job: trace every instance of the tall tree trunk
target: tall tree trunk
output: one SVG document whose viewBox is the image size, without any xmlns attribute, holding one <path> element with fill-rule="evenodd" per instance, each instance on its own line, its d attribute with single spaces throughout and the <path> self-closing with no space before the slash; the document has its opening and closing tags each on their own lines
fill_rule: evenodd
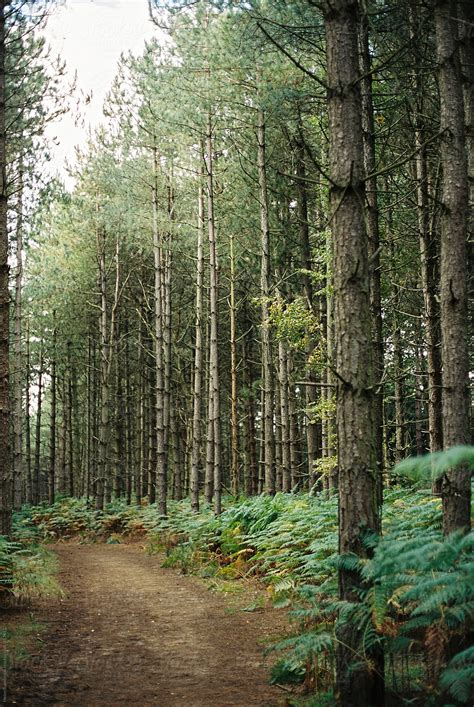
<svg viewBox="0 0 474 707">
<path fill-rule="evenodd" d="M 43 383 L 43 343 L 41 342 L 40 347 L 39 364 L 37 390 L 36 430 L 35 443 L 35 454 L 33 480 L 33 494 L 35 504 L 39 503 L 41 499 L 40 489 L 41 475 L 41 439 L 42 417 Z"/>
<path fill-rule="evenodd" d="M 398 320 L 395 317 L 393 336 L 394 372 L 395 408 L 395 464 L 399 463 L 406 457 L 405 430 L 404 399 L 404 385 L 403 354 Z"/>
<path fill-rule="evenodd" d="M 302 258 L 302 265 L 304 270 L 303 279 L 303 285 L 306 303 L 308 310 L 315 313 L 315 307 L 312 282 L 310 272 L 313 268 L 309 229 L 308 202 L 305 157 L 305 149 L 302 134 L 296 143 L 297 206 L 298 220 L 298 227 L 300 239 Z M 314 465 L 318 457 L 319 445 L 319 433 L 317 423 L 312 420 L 311 414 L 307 413 L 306 422 L 307 468 L 310 489 L 317 481 L 314 470 Z M 306 408 L 310 410 L 317 402 L 318 396 L 316 383 L 317 379 L 312 367 L 308 366 L 305 376 L 309 383 L 305 387 Z M 307 352 L 308 360 L 314 348 L 314 342 L 310 342 Z M 302 123 L 301 114 L 298 110 L 298 125 L 300 133 L 302 133 Z"/>
<path fill-rule="evenodd" d="M 284 341 L 280 338 L 279 345 L 279 382 L 281 421 L 282 462 L 282 488 L 283 492 L 287 492 L 291 491 L 291 437 L 290 420 L 289 401 L 288 370 L 287 353 Z"/>
<path fill-rule="evenodd" d="M 106 257 L 106 235 L 102 226 L 97 232 L 99 264 L 100 310 L 99 325 L 100 347 L 99 351 L 100 359 L 100 401 L 98 469 L 95 492 L 97 509 L 103 509 L 106 490 L 108 466 L 109 426 L 109 368 L 110 356 L 107 321 L 107 280 Z"/>
<path fill-rule="evenodd" d="M 236 278 L 235 255 L 234 237 L 232 233 L 230 240 L 230 343 L 231 365 L 231 415 L 230 419 L 231 427 L 231 487 L 233 496 L 237 496 L 239 492 L 239 448 L 238 425 L 238 391 L 237 368 L 237 342 L 236 319 L 237 314 L 236 303 L 235 284 Z"/>
<path fill-rule="evenodd" d="M 255 410 L 255 398 L 253 386 L 252 343 L 252 328 L 249 319 L 246 318 L 248 331 L 242 342 L 243 352 L 243 359 L 244 377 L 247 394 L 246 399 L 245 449 L 245 457 L 246 461 L 245 472 L 245 492 L 247 496 L 255 495 L 258 490 L 258 463 L 256 437 Z"/>
<path fill-rule="evenodd" d="M 471 294 L 471 299 L 469 303 L 470 319 L 470 325 L 474 328 L 474 306 L 472 306 L 472 294 L 474 290 L 474 4 L 469 0 L 460 0 L 458 7 L 460 18 L 459 29 L 464 95 L 465 121 L 465 130 L 468 165 L 469 194 L 468 227 L 468 290 Z"/>
<path fill-rule="evenodd" d="M 198 202 L 197 244 L 196 285 L 196 309 L 195 332 L 194 374 L 193 395 L 192 449 L 191 456 L 191 476 L 190 480 L 192 509 L 197 512 L 199 508 L 199 491 L 202 429 L 201 422 L 203 374 L 203 297 L 204 275 L 204 250 L 203 246 L 204 224 L 204 193 L 202 181 L 204 176 L 201 169 L 201 181 L 199 185 Z"/>
<path fill-rule="evenodd" d="M 116 362 L 116 390 L 117 404 L 116 409 L 117 413 L 116 436 L 117 462 L 116 462 L 114 494 L 116 498 L 122 497 L 125 491 L 127 464 L 126 433 L 126 405 L 124 393 L 124 371 L 122 367 L 123 358 L 120 354 L 119 347 L 119 336 L 117 331 L 115 347 L 116 346 L 115 358 Z"/>
<path fill-rule="evenodd" d="M 71 351 L 72 343 L 68 341 L 67 350 L 67 420 L 68 442 L 67 448 L 68 452 L 68 469 L 69 473 L 68 478 L 68 495 L 73 498 L 74 494 L 74 477 L 75 473 L 74 444 L 80 440 L 74 439 L 73 412 L 74 405 L 73 400 L 73 385 L 72 378 L 73 374 L 72 369 Z"/>
<path fill-rule="evenodd" d="M 25 335 L 25 452 L 26 474 L 26 504 L 32 504 L 33 500 L 32 475 L 31 437 L 31 413 L 30 409 L 31 405 L 30 394 L 30 340 L 28 320 L 26 318 Z"/>
<path fill-rule="evenodd" d="M 325 4 L 325 23 L 327 47 L 328 107 L 330 139 L 330 162 L 333 247 L 335 351 L 339 477 L 339 549 L 342 554 L 352 553 L 361 557 L 367 557 L 367 549 L 363 541 L 364 533 L 378 531 L 380 526 L 377 498 L 377 477 L 374 452 L 373 391 L 370 292 L 369 284 L 368 243 L 365 221 L 364 149 L 358 64 L 358 3 L 353 0 L 339 0 Z M 337 628 L 339 642 L 337 654 L 337 690 L 339 702 L 348 706 L 384 705 L 383 664 L 381 655 L 373 655 L 361 664 L 354 656 L 358 655 L 362 636 L 357 624 L 347 623 Z M 339 573 L 340 599 L 356 602 L 360 601 L 361 578 L 357 572 L 341 569 Z"/>
<path fill-rule="evenodd" d="M 423 294 L 423 314 L 427 354 L 428 394 L 428 423 L 430 446 L 430 452 L 437 452 L 443 448 L 442 421 L 441 339 L 439 315 L 439 306 L 437 301 L 439 276 L 438 276 L 436 236 L 431 227 L 428 175 L 428 167 L 424 110 L 422 77 L 418 69 L 419 64 L 417 48 L 417 41 L 421 31 L 421 19 L 415 4 L 409 11 L 410 33 L 416 52 L 413 58 L 415 99 L 414 113 L 416 158 L 415 165 L 418 231 L 419 235 L 421 270 L 421 278 Z M 440 484 L 435 484 L 433 491 L 441 493 Z"/>
<path fill-rule="evenodd" d="M 90 332 L 88 338 L 87 368 L 86 379 L 87 401 L 87 407 L 86 454 L 86 459 L 84 485 L 84 496 L 89 499 L 91 484 L 91 475 L 93 451 L 93 407 L 94 403 L 93 396 L 93 374 L 92 337 Z"/>
<path fill-rule="evenodd" d="M 153 155 L 154 177 L 152 200 L 153 198 L 153 242 L 155 277 L 155 323 L 154 327 L 155 339 L 156 396 L 156 438 L 157 460 L 156 475 L 158 495 L 158 509 L 160 515 L 166 516 L 167 512 L 166 448 L 165 443 L 165 395 L 164 348 L 164 319 L 165 315 L 163 303 L 164 258 L 162 237 L 158 225 L 158 177 L 159 169 L 157 148 L 154 146 Z"/>
<path fill-rule="evenodd" d="M 258 112 L 257 138 L 258 142 L 258 163 L 260 206 L 261 236 L 261 341 L 262 353 L 263 425 L 265 492 L 271 495 L 275 494 L 274 441 L 272 356 L 270 332 L 270 241 L 268 195 L 267 187 L 266 164 L 265 115 L 261 108 Z"/>
<path fill-rule="evenodd" d="M 464 118 L 464 107 L 457 30 L 458 15 L 456 2 L 441 0 L 434 3 L 434 11 L 440 99 L 440 121 L 443 132 L 441 143 L 441 155 L 443 174 L 441 229 L 441 285 L 440 289 L 443 375 L 443 441 L 446 448 L 469 443 L 470 398 L 469 385 L 469 367 L 467 337 L 467 238 L 468 216 L 468 180 Z M 445 474 L 442 491 L 443 505 L 443 528 L 446 535 L 458 529 L 468 530 L 470 526 L 471 496 L 470 470 L 466 468 L 451 469 Z"/>
<path fill-rule="evenodd" d="M 218 277 L 218 263 L 214 209 L 213 141 L 212 122 L 212 116 L 209 112 L 207 125 L 206 148 L 207 196 L 207 207 L 210 261 L 210 337 L 209 360 L 209 393 L 211 402 L 209 419 L 212 423 L 213 432 L 214 508 L 217 515 L 221 513 L 221 498 L 222 488 L 220 414 L 220 394 L 218 344 L 218 298 L 219 294 Z"/>
<path fill-rule="evenodd" d="M 13 458 L 13 504 L 15 509 L 20 509 L 22 502 L 23 466 L 23 362 L 22 329 L 22 290 L 23 268 L 23 166 L 20 161 L 18 177 L 17 217 L 16 228 L 16 249 L 15 292 L 14 325 L 14 355 L 15 359 L 13 370 L 13 435 L 14 441 Z"/>
<path fill-rule="evenodd" d="M 372 334 L 373 350 L 372 354 L 374 383 L 376 387 L 373 397 L 373 420 L 375 435 L 375 447 L 377 470 L 377 485 L 378 501 L 381 506 L 383 499 L 383 465 L 384 461 L 383 442 L 383 394 L 382 381 L 384 369 L 384 348 L 381 291 L 380 243 L 377 177 L 369 176 L 366 182 L 366 224 L 369 246 L 370 267 L 369 271 L 370 293 L 370 303 L 372 319 Z M 369 27 L 366 9 L 360 13 L 359 30 L 359 46 L 361 81 L 361 96 L 364 160 L 366 175 L 372 175 L 376 172 L 376 158 L 372 84 L 372 70 L 369 47 Z"/>
<path fill-rule="evenodd" d="M 172 379 L 171 366 L 172 344 L 172 309 L 171 288 L 172 266 L 172 247 L 173 225 L 175 218 L 175 211 L 173 182 L 172 161 L 170 161 L 168 180 L 168 208 L 169 226 L 166 239 L 166 247 L 164 251 L 163 274 L 163 354 L 164 376 L 164 430 L 165 452 L 165 478 L 168 479 L 170 427 L 171 411 L 171 397 Z"/>
<path fill-rule="evenodd" d="M 9 362 L 9 274 L 8 251 L 7 194 L 6 171 L 7 162 L 6 147 L 5 90 L 5 8 L 6 4 L 5 0 L 0 0 L 0 7 L 0 461 L 0 534 L 9 535 L 11 530 L 12 498 L 12 472 L 10 451 L 10 437 Z"/>
</svg>

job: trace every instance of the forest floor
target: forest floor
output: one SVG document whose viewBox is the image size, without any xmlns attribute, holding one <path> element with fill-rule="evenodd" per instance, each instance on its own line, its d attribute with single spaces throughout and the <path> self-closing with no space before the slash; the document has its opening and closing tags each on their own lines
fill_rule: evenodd
<svg viewBox="0 0 474 707">
<path fill-rule="evenodd" d="M 138 545 L 82 545 L 67 543 L 53 546 L 60 563 L 59 579 L 66 596 L 31 607 L 32 621 L 44 627 L 27 658 L 11 667 L 8 677 L 7 704 L 100 706 L 129 705 L 172 707 L 183 704 L 187 707 L 270 706 L 286 704 L 285 693 L 278 687 L 269 684 L 269 667 L 275 657 L 264 658 L 265 645 L 284 634 L 289 627 L 285 612 L 263 607 L 262 590 L 250 584 L 236 593 L 211 591 L 205 580 L 178 574 L 175 570 L 162 568 L 163 557 L 146 555 Z"/>
</svg>

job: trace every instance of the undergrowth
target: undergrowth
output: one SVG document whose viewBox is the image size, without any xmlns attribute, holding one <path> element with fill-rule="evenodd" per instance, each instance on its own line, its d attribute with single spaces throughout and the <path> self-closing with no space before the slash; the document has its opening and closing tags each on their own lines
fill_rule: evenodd
<svg viewBox="0 0 474 707">
<path fill-rule="evenodd" d="M 386 677 L 390 704 L 470 704 L 474 669 L 474 652 L 469 645 L 474 606 L 473 534 L 443 539 L 441 529 L 441 500 L 422 488 L 397 488 L 386 491 L 383 512 L 383 538 L 367 538 L 373 555 L 370 560 L 337 556 L 337 499 L 297 494 L 252 497 L 240 500 L 225 499 L 223 513 L 217 519 L 205 503 L 198 515 L 192 511 L 188 501 L 170 502 L 168 518 L 160 518 L 154 505 L 127 505 L 121 501 L 110 503 L 102 513 L 85 499 L 60 499 L 54 506 L 25 509 L 14 521 L 20 538 L 65 539 L 75 537 L 82 541 L 122 542 L 126 536 L 143 538 L 148 553 L 164 552 L 164 565 L 223 581 L 256 576 L 265 583 L 276 607 L 288 607 L 295 622 L 295 634 L 272 648 L 281 655 L 272 672 L 273 682 L 301 683 L 308 692 L 318 692 L 306 704 L 333 704 L 337 622 L 356 622 L 362 636 L 358 660 L 366 660 L 375 643 L 382 645 L 386 656 Z M 361 593 L 360 601 L 352 604 L 338 600 L 337 570 L 341 563 L 362 575 L 368 588 Z M 443 661 L 446 654 L 453 656 L 448 665 Z"/>
</svg>

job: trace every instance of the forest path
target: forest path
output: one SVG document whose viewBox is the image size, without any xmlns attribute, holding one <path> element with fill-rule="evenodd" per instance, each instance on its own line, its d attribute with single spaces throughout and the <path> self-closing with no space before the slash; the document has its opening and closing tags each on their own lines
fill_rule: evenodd
<svg viewBox="0 0 474 707">
<path fill-rule="evenodd" d="M 264 664 L 262 639 L 280 634 L 285 621 L 277 611 L 265 610 L 249 613 L 229 607 L 229 600 L 220 594 L 208 590 L 203 581 L 161 567 L 162 557 L 145 555 L 139 547 L 132 545 L 55 545 L 60 562 L 60 581 L 67 594 L 65 598 L 56 600 L 34 612 L 36 620 L 47 624 L 44 647 L 39 654 L 11 672 L 9 704 L 40 705 L 79 705 L 83 707 L 122 705 L 173 707 L 179 705 L 189 707 L 277 705 L 282 703 L 282 691 L 268 684 L 268 665 Z"/>
</svg>

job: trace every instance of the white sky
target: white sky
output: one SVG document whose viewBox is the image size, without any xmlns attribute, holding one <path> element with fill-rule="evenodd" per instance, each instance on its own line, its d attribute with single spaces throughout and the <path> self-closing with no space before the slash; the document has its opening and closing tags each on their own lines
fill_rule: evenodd
<svg viewBox="0 0 474 707">
<path fill-rule="evenodd" d="M 56 7 L 49 18 L 44 32 L 47 42 L 51 47 L 53 56 L 59 55 L 66 63 L 67 74 L 64 80 L 65 86 L 77 71 L 77 92 L 82 91 L 84 95 L 92 93 L 92 100 L 86 105 L 83 101 L 80 110 L 84 118 L 84 125 L 75 125 L 75 115 L 67 114 L 48 127 L 47 136 L 55 139 L 60 144 L 52 150 L 53 160 L 50 168 L 53 173 L 59 172 L 66 181 L 65 162 L 74 163 L 75 145 L 83 146 L 87 139 L 89 127 L 95 128 L 103 119 L 102 108 L 104 99 L 115 76 L 120 55 L 131 51 L 135 54 L 141 54 L 145 42 L 157 34 L 158 30 L 149 19 L 147 0 L 66 0 L 63 4 Z"/>
</svg>

